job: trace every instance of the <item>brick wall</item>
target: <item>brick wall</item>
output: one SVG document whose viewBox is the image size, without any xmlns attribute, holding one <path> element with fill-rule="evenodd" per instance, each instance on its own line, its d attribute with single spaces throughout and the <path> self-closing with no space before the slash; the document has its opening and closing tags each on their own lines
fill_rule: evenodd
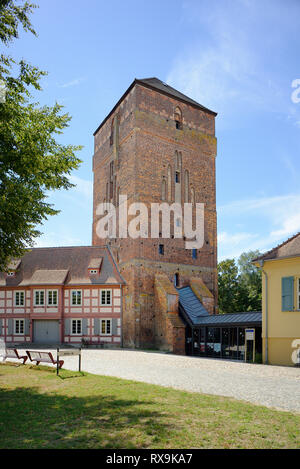
<svg viewBox="0 0 300 469">
<path fill-rule="evenodd" d="M 142 347 L 157 345 L 158 339 L 157 330 L 166 328 L 170 321 L 166 317 L 164 325 L 157 317 L 155 302 L 155 275 L 163 273 L 172 281 L 175 273 L 179 273 L 180 285 L 189 284 L 192 277 L 201 278 L 212 294 L 212 300 L 208 301 L 210 313 L 216 312 L 217 300 L 217 235 L 215 177 L 215 167 L 216 145 L 214 115 L 210 113 L 140 85 L 135 85 L 95 135 L 95 151 L 93 163 L 94 177 L 94 200 L 93 245 L 103 244 L 103 240 L 98 238 L 96 232 L 97 217 L 95 213 L 97 204 L 106 198 L 106 184 L 109 178 L 110 163 L 115 160 L 116 174 L 116 186 L 120 193 L 128 195 L 128 204 L 135 202 L 144 202 L 147 206 L 150 214 L 150 203 L 162 201 L 162 178 L 168 179 L 168 167 L 171 167 L 171 200 L 175 202 L 175 197 L 183 203 L 185 194 L 184 175 L 186 169 L 189 173 L 189 201 L 191 201 L 191 187 L 195 192 L 195 202 L 205 203 L 205 237 L 204 246 L 197 251 L 197 258 L 193 259 L 190 250 L 185 249 L 185 241 L 181 239 L 118 239 L 109 241 L 111 247 L 127 285 L 124 297 L 124 345 Z M 112 120 L 118 118 L 118 149 L 110 140 Z M 181 153 L 180 184 L 175 188 L 176 151 Z M 182 114 L 182 130 L 175 129 L 174 110 L 176 106 L 180 107 Z M 164 255 L 159 254 L 158 245 L 164 244 Z"/>
</svg>

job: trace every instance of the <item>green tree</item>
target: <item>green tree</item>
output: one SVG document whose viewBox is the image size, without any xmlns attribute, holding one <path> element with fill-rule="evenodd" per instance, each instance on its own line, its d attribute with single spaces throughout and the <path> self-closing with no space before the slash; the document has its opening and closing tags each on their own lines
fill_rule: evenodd
<svg viewBox="0 0 300 469">
<path fill-rule="evenodd" d="M 46 190 L 67 189 L 73 186 L 68 177 L 73 169 L 77 168 L 81 162 L 74 153 L 82 148 L 79 146 L 63 145 L 57 141 L 57 137 L 69 124 L 71 117 L 62 111 L 62 106 L 56 103 L 52 108 L 32 102 L 32 90 L 41 91 L 40 79 L 47 73 L 21 60 L 18 64 L 9 56 L 1 54 L 0 59 L 0 79 L 6 90 L 4 101 L 0 103 L 0 270 L 5 270 L 10 258 L 22 256 L 26 249 L 33 246 L 35 238 L 41 234 L 35 227 L 50 216 L 59 213 L 46 200 Z M 18 7 L 13 0 L 0 0 L 0 41 L 6 46 L 17 37 L 21 28 L 36 35 L 29 17 L 36 6 L 27 2 Z"/>
<path fill-rule="evenodd" d="M 226 259 L 218 264 L 218 278 L 219 300 L 219 311 L 221 314 L 247 311 L 254 311 L 261 310 L 261 272 L 253 265 L 251 261 L 260 254 L 259 251 L 250 251 L 241 254 L 237 262 L 233 259 Z"/>
<path fill-rule="evenodd" d="M 253 259 L 257 257 L 262 253 L 257 250 L 242 253 L 238 260 L 239 274 L 239 282 L 242 287 L 246 290 L 247 294 L 247 301 L 245 310 L 250 311 L 261 310 L 262 292 L 262 283 L 261 272 L 252 262 Z"/>
<path fill-rule="evenodd" d="M 219 310 L 220 314 L 236 312 L 238 307 L 237 303 L 238 299 L 239 288 L 238 275 L 238 269 L 234 259 L 227 259 L 218 263 L 218 298 Z"/>
</svg>

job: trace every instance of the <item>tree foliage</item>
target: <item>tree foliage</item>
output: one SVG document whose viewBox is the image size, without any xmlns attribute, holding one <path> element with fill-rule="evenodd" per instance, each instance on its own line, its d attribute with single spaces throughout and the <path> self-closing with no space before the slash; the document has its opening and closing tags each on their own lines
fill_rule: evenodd
<svg viewBox="0 0 300 469">
<path fill-rule="evenodd" d="M 41 107 L 38 103 L 32 102 L 32 90 L 41 91 L 40 79 L 47 73 L 27 63 L 23 60 L 17 63 L 13 58 L 2 54 L 0 58 L 0 79 L 5 86 L 5 101 L 0 104 L 0 270 L 4 270 L 11 257 L 18 257 L 24 254 L 25 249 L 34 245 L 34 239 L 41 234 L 35 227 L 50 216 L 59 213 L 46 200 L 46 191 L 57 189 L 68 189 L 73 186 L 68 177 L 73 169 L 79 167 L 80 161 L 74 153 L 81 148 L 80 146 L 64 145 L 58 142 L 57 137 L 69 124 L 71 117 L 62 111 L 62 106 L 56 103 L 53 107 L 45 106 Z M 1 0 L 0 5 L 0 41 L 6 45 L 18 37 L 20 27 L 36 35 L 29 18 L 35 6 L 26 2 L 18 7 L 13 0 Z"/>
<path fill-rule="evenodd" d="M 248 311 L 257 311 L 261 310 L 261 271 L 250 262 L 260 255 L 259 251 L 250 251 L 241 254 L 237 262 L 233 259 L 227 259 L 218 263 L 218 278 L 219 300 L 219 312 L 223 314 L 228 313 Z"/>
</svg>

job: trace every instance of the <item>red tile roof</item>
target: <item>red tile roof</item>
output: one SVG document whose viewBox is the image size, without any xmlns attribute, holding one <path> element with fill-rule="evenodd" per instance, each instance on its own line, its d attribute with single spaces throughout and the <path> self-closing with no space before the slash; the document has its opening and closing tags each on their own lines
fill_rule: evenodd
<svg viewBox="0 0 300 469">
<path fill-rule="evenodd" d="M 19 286 L 49 284 L 79 285 L 126 284 L 120 273 L 111 253 L 107 246 L 76 246 L 74 247 L 62 247 L 34 248 L 28 252 L 21 258 L 21 262 L 15 276 L 10 278 L 4 273 L 0 273 L 0 286 Z M 99 275 L 90 276 L 88 268 L 96 259 L 100 268 L 100 259 L 102 259 L 100 272 Z"/>
</svg>

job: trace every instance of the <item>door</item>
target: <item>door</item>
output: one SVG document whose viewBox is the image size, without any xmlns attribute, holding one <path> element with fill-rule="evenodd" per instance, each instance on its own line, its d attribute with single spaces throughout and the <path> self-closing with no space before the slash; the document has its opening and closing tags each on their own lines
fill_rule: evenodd
<svg viewBox="0 0 300 469">
<path fill-rule="evenodd" d="M 34 320 L 34 334 L 33 339 L 34 343 L 45 344 L 54 344 L 60 342 L 59 327 L 59 322 L 55 320 Z"/>
</svg>

